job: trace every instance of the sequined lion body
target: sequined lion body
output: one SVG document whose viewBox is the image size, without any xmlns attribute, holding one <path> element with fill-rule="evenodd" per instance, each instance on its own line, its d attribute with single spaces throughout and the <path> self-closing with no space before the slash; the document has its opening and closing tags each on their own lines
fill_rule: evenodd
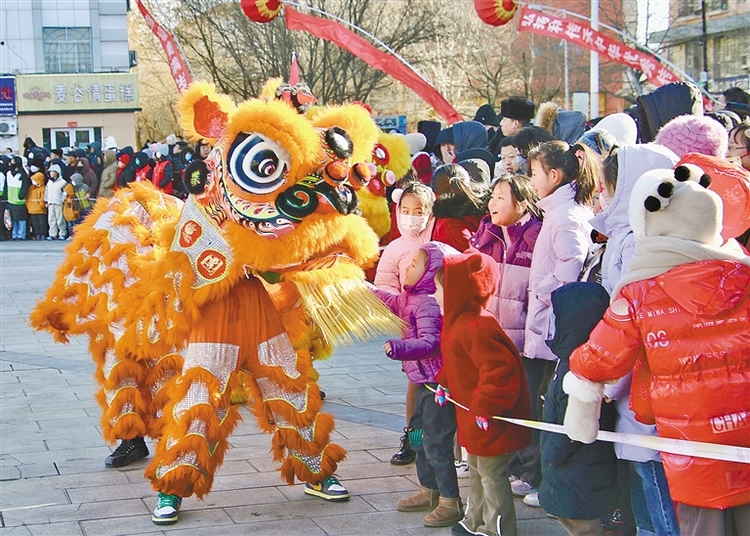
<svg viewBox="0 0 750 536">
<path fill-rule="evenodd" d="M 344 449 L 330 442 L 334 418 L 320 412 L 321 401 L 311 360 L 330 354 L 332 344 L 399 329 L 398 321 L 366 291 L 362 270 L 377 258 L 377 238 L 364 219 L 356 214 L 357 190 L 366 186 L 370 175 L 366 164 L 377 139 L 377 129 L 366 111 L 357 106 L 329 107 L 310 120 L 286 101 L 254 98 L 236 106 L 208 83 L 198 82 L 185 91 L 178 106 L 182 125 L 190 139 L 205 139 L 215 147 L 206 160 L 187 167 L 184 178 L 191 193 L 185 204 L 141 182 L 119 191 L 110 201 L 98 203 L 93 213 L 78 228 L 52 286 L 31 315 L 34 327 L 51 331 L 58 342 L 66 342 L 68 335 L 89 335 L 89 349 L 97 366 L 103 435 L 108 442 L 148 435 L 158 439 L 157 450 L 146 472 L 155 490 L 184 497 L 208 493 L 228 445 L 227 439 L 239 419 L 237 404 L 249 402 L 262 430 L 273 433 L 272 451 L 285 481 L 317 482 L 331 475 L 345 455 Z"/>
</svg>

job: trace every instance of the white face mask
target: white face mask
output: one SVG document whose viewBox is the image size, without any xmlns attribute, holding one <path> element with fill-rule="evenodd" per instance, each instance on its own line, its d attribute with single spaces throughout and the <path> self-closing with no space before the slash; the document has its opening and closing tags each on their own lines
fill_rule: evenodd
<svg viewBox="0 0 750 536">
<path fill-rule="evenodd" d="M 412 235 L 417 235 L 426 228 L 428 217 L 426 216 L 399 214 L 399 222 L 403 231 Z"/>
</svg>

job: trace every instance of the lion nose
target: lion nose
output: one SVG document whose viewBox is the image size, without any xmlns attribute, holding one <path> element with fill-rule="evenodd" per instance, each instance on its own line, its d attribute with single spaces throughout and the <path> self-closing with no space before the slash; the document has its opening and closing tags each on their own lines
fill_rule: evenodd
<svg viewBox="0 0 750 536">
<path fill-rule="evenodd" d="M 349 182 L 353 189 L 357 190 L 366 187 L 372 177 L 371 171 L 367 163 L 359 162 L 353 165 L 349 173 Z"/>
</svg>

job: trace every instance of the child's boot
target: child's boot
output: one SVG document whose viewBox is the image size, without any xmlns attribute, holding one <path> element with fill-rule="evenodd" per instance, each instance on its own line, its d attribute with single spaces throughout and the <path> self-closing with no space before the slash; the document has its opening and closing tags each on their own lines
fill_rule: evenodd
<svg viewBox="0 0 750 536">
<path fill-rule="evenodd" d="M 423 518 L 423 522 L 424 526 L 433 527 L 445 527 L 454 525 L 463 519 L 464 515 L 462 503 L 460 498 L 451 498 L 439 497 L 438 506 L 430 513 Z"/>
<path fill-rule="evenodd" d="M 438 506 L 439 492 L 438 490 L 433 490 L 420 486 L 419 492 L 416 494 L 407 498 L 399 500 L 397 504 L 397 510 L 403 512 L 428 511 L 432 511 Z"/>
</svg>

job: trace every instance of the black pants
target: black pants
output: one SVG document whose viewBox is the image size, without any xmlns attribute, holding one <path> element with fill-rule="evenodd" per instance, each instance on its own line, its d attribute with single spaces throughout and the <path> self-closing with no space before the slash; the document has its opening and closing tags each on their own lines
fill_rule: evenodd
<svg viewBox="0 0 750 536">
<path fill-rule="evenodd" d="M 447 404 L 441 408 L 434 400 L 434 394 L 423 385 L 417 385 L 416 400 L 414 413 L 409 424 L 412 429 L 424 431 L 422 444 L 411 444 L 412 449 L 416 452 L 417 475 L 421 486 L 433 490 L 439 490 L 441 497 L 450 498 L 459 498 L 459 491 L 453 453 L 453 440 L 456 430 L 455 410 L 452 404 Z M 434 388 L 438 384 L 428 384 Z"/>
<path fill-rule="evenodd" d="M 46 238 L 48 233 L 48 229 L 47 214 L 30 214 L 29 217 L 30 226 L 33 231 L 33 236 L 37 238 Z"/>
</svg>

